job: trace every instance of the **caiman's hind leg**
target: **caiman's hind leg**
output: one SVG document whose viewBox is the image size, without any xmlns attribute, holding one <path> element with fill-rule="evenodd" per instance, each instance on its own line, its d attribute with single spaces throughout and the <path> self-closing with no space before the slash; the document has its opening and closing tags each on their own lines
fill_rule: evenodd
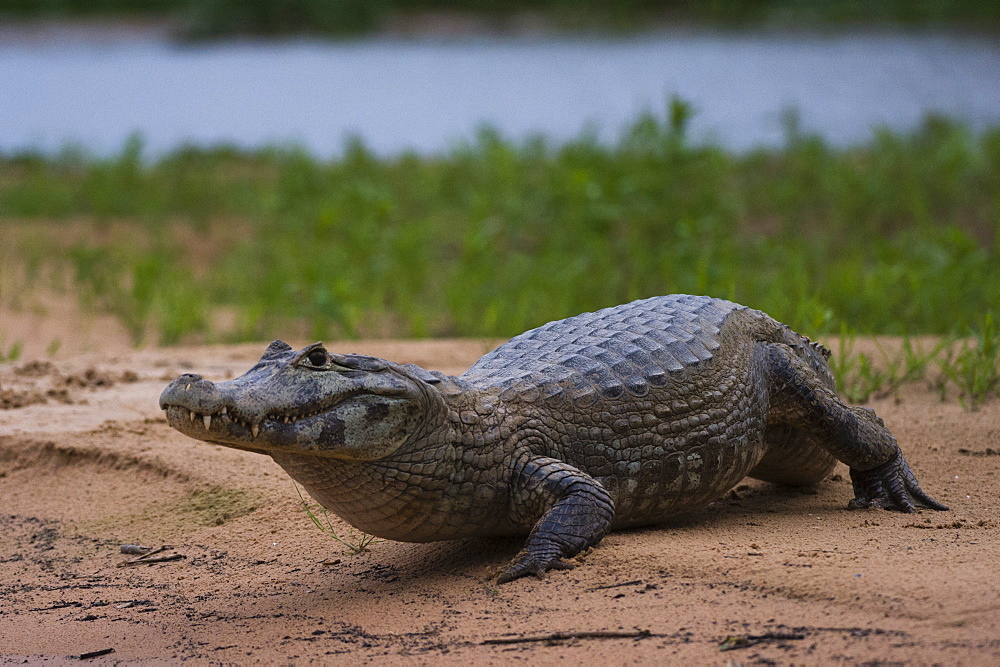
<svg viewBox="0 0 1000 667">
<path fill-rule="evenodd" d="M 894 438 L 872 409 L 847 406 L 812 368 L 787 345 L 772 343 L 760 343 L 756 352 L 758 362 L 768 377 L 770 404 L 768 414 L 768 423 L 783 424 L 808 432 L 832 455 L 849 466 L 856 497 L 849 504 L 850 509 L 875 507 L 913 513 L 920 506 L 942 511 L 948 508 L 934 500 L 922 490 L 904 458 Z"/>
</svg>

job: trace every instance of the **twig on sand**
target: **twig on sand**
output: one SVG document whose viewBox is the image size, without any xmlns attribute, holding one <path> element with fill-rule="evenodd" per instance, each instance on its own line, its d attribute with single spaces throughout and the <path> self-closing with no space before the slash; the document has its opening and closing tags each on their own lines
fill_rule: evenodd
<svg viewBox="0 0 1000 667">
<path fill-rule="evenodd" d="M 173 549 L 172 545 L 166 545 L 166 544 L 156 548 L 143 546 L 139 545 L 120 545 L 120 554 L 139 555 L 142 557 L 148 557 L 164 551 L 168 549 Z"/>
<path fill-rule="evenodd" d="M 84 660 L 103 656 L 114 652 L 115 648 L 105 648 L 80 654 L 76 657 L 80 660 Z"/>
<path fill-rule="evenodd" d="M 174 553 L 164 554 L 148 558 L 141 558 L 130 561 L 126 561 L 119 564 L 119 567 L 123 567 L 135 565 L 158 563 L 184 559 L 186 556 L 175 551 Z"/>
<path fill-rule="evenodd" d="M 117 567 L 125 567 L 135 565 L 158 563 L 184 559 L 186 556 L 177 552 L 165 553 L 168 549 L 173 549 L 172 545 L 163 545 L 155 549 L 148 549 L 137 558 L 130 560 L 118 563 Z M 134 547 L 137 545 L 122 545 L 121 549 L 123 553 L 136 553 L 133 550 L 126 551 L 126 547 Z"/>
<path fill-rule="evenodd" d="M 609 639 L 632 638 L 644 638 L 654 636 L 649 629 L 631 631 L 592 631 L 558 632 L 545 635 L 499 638 L 483 640 L 480 645 L 502 645 L 522 643 L 562 641 L 577 639 Z"/>
<path fill-rule="evenodd" d="M 616 588 L 642 584 L 644 580 L 639 579 L 625 582 L 595 586 L 587 589 L 587 592 Z"/>
</svg>

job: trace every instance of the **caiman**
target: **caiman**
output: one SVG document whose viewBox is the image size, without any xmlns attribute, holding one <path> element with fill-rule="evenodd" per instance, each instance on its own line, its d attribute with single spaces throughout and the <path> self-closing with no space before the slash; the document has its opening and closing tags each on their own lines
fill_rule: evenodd
<svg viewBox="0 0 1000 667">
<path fill-rule="evenodd" d="M 268 455 L 325 507 L 362 531 L 393 540 L 421 542 L 479 536 L 528 534 L 524 548 L 500 576 L 499 582 L 570 566 L 565 560 L 598 543 L 610 529 L 650 524 L 703 507 L 726 494 L 745 476 L 785 485 L 813 485 L 828 475 L 838 460 L 849 466 L 854 494 L 848 508 L 881 508 L 913 513 L 917 507 L 948 509 L 922 491 L 889 430 L 871 409 L 848 406 L 837 396 L 826 349 L 759 311 L 710 297 L 678 295 L 650 298 L 549 323 L 512 338 L 457 377 L 368 356 L 330 352 L 320 342 L 296 351 L 278 339 L 270 344 L 257 364 L 237 379 L 215 383 L 188 372 L 165 388 L 159 401 L 171 426 L 194 439 Z"/>
</svg>

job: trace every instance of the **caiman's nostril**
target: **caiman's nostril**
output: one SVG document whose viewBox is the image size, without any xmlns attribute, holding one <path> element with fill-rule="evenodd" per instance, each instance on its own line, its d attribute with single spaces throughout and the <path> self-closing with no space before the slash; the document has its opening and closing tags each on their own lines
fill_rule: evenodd
<svg viewBox="0 0 1000 667">
<path fill-rule="evenodd" d="M 200 375 L 192 373 L 186 373 L 179 376 L 178 381 L 194 382 L 204 379 Z"/>
</svg>

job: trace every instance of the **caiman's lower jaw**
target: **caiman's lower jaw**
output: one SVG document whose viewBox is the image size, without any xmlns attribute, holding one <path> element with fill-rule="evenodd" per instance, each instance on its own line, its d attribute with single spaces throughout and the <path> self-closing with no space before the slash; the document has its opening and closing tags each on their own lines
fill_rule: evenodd
<svg viewBox="0 0 1000 667">
<path fill-rule="evenodd" d="M 163 407 L 169 425 L 184 434 L 197 439 L 236 448 L 263 453 L 270 449 L 283 448 L 275 440 L 286 440 L 290 434 L 284 433 L 286 425 L 313 419 L 330 408 L 324 408 L 308 413 L 289 415 L 267 415 L 263 419 L 253 420 L 241 417 L 238 413 L 224 406 L 214 413 L 201 413 L 179 405 L 167 405 Z M 286 437 L 274 438 L 280 433 Z"/>
</svg>

